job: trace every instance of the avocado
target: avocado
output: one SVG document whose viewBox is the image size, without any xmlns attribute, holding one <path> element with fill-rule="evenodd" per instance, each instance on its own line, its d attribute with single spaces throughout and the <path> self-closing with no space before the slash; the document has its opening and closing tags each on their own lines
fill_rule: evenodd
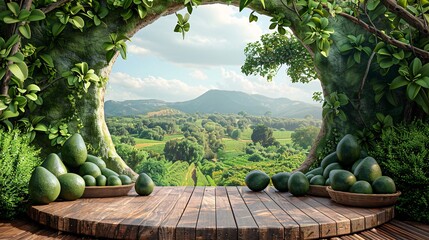
<svg viewBox="0 0 429 240">
<path fill-rule="evenodd" d="M 64 164 L 56 153 L 52 153 L 48 155 L 41 165 L 41 166 L 45 168 L 57 177 L 68 172 Z"/>
</svg>

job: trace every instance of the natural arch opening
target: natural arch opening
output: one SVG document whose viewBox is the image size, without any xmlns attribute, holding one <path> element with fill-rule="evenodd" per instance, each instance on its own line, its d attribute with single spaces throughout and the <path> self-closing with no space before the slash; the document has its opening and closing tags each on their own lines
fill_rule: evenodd
<svg viewBox="0 0 429 240">
<path fill-rule="evenodd" d="M 118 53 L 114 57 L 107 65 L 102 64 L 105 57 L 102 48 L 103 42 L 107 33 L 114 32 L 118 34 L 123 34 L 131 37 L 139 30 L 155 21 L 161 16 L 171 14 L 183 8 L 183 5 L 174 3 L 168 3 L 156 10 L 157 12 L 141 20 L 137 18 L 129 20 L 126 24 L 119 20 L 120 16 L 110 17 L 106 23 L 109 28 L 96 31 L 85 34 L 85 39 L 90 39 L 91 44 L 86 43 L 87 47 L 83 49 L 76 50 L 73 46 L 74 42 L 79 42 L 84 39 L 83 35 L 79 34 L 74 35 L 69 41 L 70 44 L 65 44 L 61 50 L 56 53 L 62 59 L 64 67 L 70 66 L 73 61 L 77 59 L 84 59 L 92 66 L 99 66 L 100 75 L 105 77 L 109 76 Z M 82 134 L 87 137 L 85 139 L 97 154 L 107 159 L 108 166 L 119 171 L 131 174 L 135 174 L 121 159 L 116 152 L 106 125 L 104 121 L 104 101 L 105 87 L 98 88 L 92 86 L 78 103 L 79 107 L 77 110 L 83 125 L 86 127 L 81 129 Z M 264 14 L 270 15 L 270 11 L 274 12 L 278 10 L 282 4 L 280 3 L 274 3 L 265 10 L 261 10 L 261 6 L 257 5 L 252 6 L 253 9 L 259 10 Z M 55 115 L 64 115 L 63 109 L 57 109 L 58 101 L 49 106 L 56 110 L 47 113 L 49 117 L 55 118 Z M 315 148 L 313 148 L 310 158 L 314 160 L 315 154 Z M 73 52 L 72 56 L 65 54 L 66 51 Z M 323 131 L 318 135 L 323 136 Z M 65 100 L 64 104 L 68 104 Z"/>
<path fill-rule="evenodd" d="M 268 33 L 269 18 L 259 19 L 258 24 L 248 22 L 249 11 L 240 14 L 237 7 L 221 5 L 199 6 L 192 15 L 192 29 L 183 41 L 180 34 L 170 31 L 176 20 L 175 16 L 161 18 L 152 24 L 138 31 L 129 42 L 127 60 L 117 58 L 106 88 L 105 107 L 106 116 L 116 116 L 107 120 L 110 132 L 114 137 L 119 155 L 123 156 L 129 166 L 136 170 L 135 154 L 126 153 L 132 151 L 121 144 L 126 143 L 136 144 L 141 149 L 164 155 L 162 146 L 169 142 L 171 138 L 183 138 L 183 134 L 188 135 L 197 134 L 180 130 L 187 120 L 181 120 L 182 116 L 165 117 L 127 117 L 127 115 L 138 115 L 165 109 L 180 110 L 192 116 L 197 113 L 214 115 L 198 116 L 199 121 L 207 121 L 206 117 L 211 117 L 214 123 L 221 123 L 218 118 L 233 118 L 232 113 L 237 121 L 248 120 L 249 126 L 239 128 L 236 123 L 222 123 L 222 132 L 229 128 L 243 132 L 239 141 L 233 139 L 227 134 L 217 135 L 205 133 L 197 138 L 198 142 L 204 149 L 203 159 L 208 159 L 207 165 L 214 163 L 222 165 L 229 164 L 233 155 L 241 155 L 239 162 L 247 160 L 252 154 L 246 154 L 245 145 L 249 143 L 251 134 L 250 125 L 256 125 L 258 120 L 264 119 L 265 124 L 274 130 L 274 134 L 283 147 L 282 154 L 273 154 L 274 149 L 267 150 L 259 146 L 261 154 L 255 154 L 254 159 L 262 154 L 265 162 L 297 162 L 298 157 L 294 158 L 286 155 L 300 153 L 299 159 L 305 158 L 304 150 L 299 150 L 301 145 L 291 146 L 289 131 L 296 129 L 300 125 L 318 124 L 321 117 L 321 105 L 313 107 L 312 92 L 320 90 L 320 82 L 314 80 L 312 91 L 301 91 L 302 85 L 309 88 L 310 84 L 292 83 L 286 75 L 284 67 L 280 69 L 278 76 L 270 83 L 265 78 L 257 76 L 245 76 L 240 69 L 244 62 L 244 49 L 248 43 L 260 40 L 261 35 Z M 139 160 L 153 167 L 157 162 L 146 160 L 154 155 L 142 155 L 146 158 Z M 178 129 L 173 132 L 165 127 L 165 121 L 174 124 Z M 155 134 L 150 130 L 157 129 L 158 125 L 162 126 L 161 134 Z M 247 94 L 258 94 L 271 98 L 260 99 Z M 222 138 L 216 143 L 206 143 L 211 138 Z M 236 114 L 242 111 L 254 116 L 244 117 Z M 249 107 L 247 101 L 254 97 L 254 107 Z M 219 143 L 224 146 L 221 151 L 214 145 Z M 167 165 L 177 161 L 171 156 Z M 135 101 L 119 102 L 125 100 L 143 100 L 150 99 L 150 101 Z M 216 20 L 220 13 L 224 13 L 223 18 Z M 225 103 L 221 98 L 228 98 L 230 103 Z M 269 107 L 269 100 L 277 104 Z M 183 102 L 200 97 L 193 102 Z M 203 102 L 205 107 L 197 108 L 190 106 L 202 106 Z M 284 171 L 290 171 L 294 168 L 284 168 Z M 304 120 L 308 115 L 313 118 Z M 273 146 L 280 151 L 280 146 Z M 235 180 L 236 184 L 244 182 Z M 187 162 L 189 157 L 181 161 Z M 198 124 L 200 129 L 205 127 Z M 207 92 L 212 89 L 219 90 Z M 231 141 L 222 139 L 224 137 Z M 271 172 L 267 167 L 266 171 Z"/>
</svg>

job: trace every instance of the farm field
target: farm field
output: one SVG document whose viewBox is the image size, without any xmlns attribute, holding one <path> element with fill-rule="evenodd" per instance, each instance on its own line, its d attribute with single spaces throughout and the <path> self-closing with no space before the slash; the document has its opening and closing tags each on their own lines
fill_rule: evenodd
<svg viewBox="0 0 429 240">
<path fill-rule="evenodd" d="M 300 126 L 300 121 L 296 120 L 268 118 L 264 117 L 214 114 L 204 115 L 192 115 L 185 114 L 177 116 L 150 117 L 145 116 L 131 117 L 117 117 L 108 119 L 109 130 L 120 139 L 129 139 L 124 143 L 116 144 L 129 144 L 129 147 L 121 147 L 119 153 L 128 164 L 134 164 L 133 169 L 137 172 L 143 171 L 153 178 L 158 186 L 205 186 L 228 185 L 244 185 L 244 178 L 248 172 L 258 169 L 271 175 L 283 171 L 291 171 L 297 167 L 303 162 L 306 156 L 307 150 L 296 146 L 293 142 L 291 137 L 295 129 Z M 255 126 L 251 123 L 256 122 L 258 126 L 262 126 L 264 121 L 266 125 L 274 127 L 266 127 L 265 131 L 271 132 L 264 136 L 272 136 L 274 142 L 279 142 L 269 146 L 253 143 L 251 137 Z M 166 143 L 172 140 L 178 140 L 174 143 L 170 143 L 170 147 L 177 148 L 179 152 L 171 152 L 175 149 L 164 150 Z M 308 125 L 308 119 L 302 119 L 303 125 Z M 236 124 L 240 121 L 246 122 L 246 126 Z M 238 136 L 233 137 L 233 131 L 239 131 Z M 291 129 L 285 130 L 288 125 Z"/>
</svg>

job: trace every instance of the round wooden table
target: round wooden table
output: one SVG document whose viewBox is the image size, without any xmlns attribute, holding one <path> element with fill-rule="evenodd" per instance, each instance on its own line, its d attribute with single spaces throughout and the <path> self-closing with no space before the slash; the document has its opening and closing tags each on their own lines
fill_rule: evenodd
<svg viewBox="0 0 429 240">
<path fill-rule="evenodd" d="M 156 187 L 153 193 L 149 196 L 138 196 L 132 189 L 127 196 L 107 198 L 83 198 L 73 201 L 57 201 L 47 205 L 33 206 L 29 209 L 29 216 L 34 220 L 49 227 L 63 231 L 103 238 L 128 239 L 214 239 L 222 240 L 233 239 L 251 240 L 256 239 L 310 239 L 325 238 L 358 232 L 378 226 L 394 218 L 394 207 L 374 208 L 358 208 L 339 205 L 327 198 L 309 196 L 301 197 L 295 197 L 288 193 L 281 193 L 270 187 L 261 192 L 252 192 L 246 187 Z"/>
</svg>

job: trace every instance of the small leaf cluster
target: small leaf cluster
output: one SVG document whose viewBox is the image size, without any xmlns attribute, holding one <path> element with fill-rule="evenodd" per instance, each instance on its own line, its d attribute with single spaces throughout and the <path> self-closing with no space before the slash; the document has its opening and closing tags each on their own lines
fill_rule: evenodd
<svg viewBox="0 0 429 240">
<path fill-rule="evenodd" d="M 346 121 L 347 117 L 345 113 L 341 108 L 349 103 L 349 99 L 346 94 L 342 93 L 339 93 L 335 91 L 335 92 L 330 93 L 329 96 L 325 97 L 325 100 L 322 106 L 322 114 L 323 118 L 326 118 L 328 122 L 332 123 L 334 122 L 334 118 L 338 117 L 341 121 Z"/>
</svg>

